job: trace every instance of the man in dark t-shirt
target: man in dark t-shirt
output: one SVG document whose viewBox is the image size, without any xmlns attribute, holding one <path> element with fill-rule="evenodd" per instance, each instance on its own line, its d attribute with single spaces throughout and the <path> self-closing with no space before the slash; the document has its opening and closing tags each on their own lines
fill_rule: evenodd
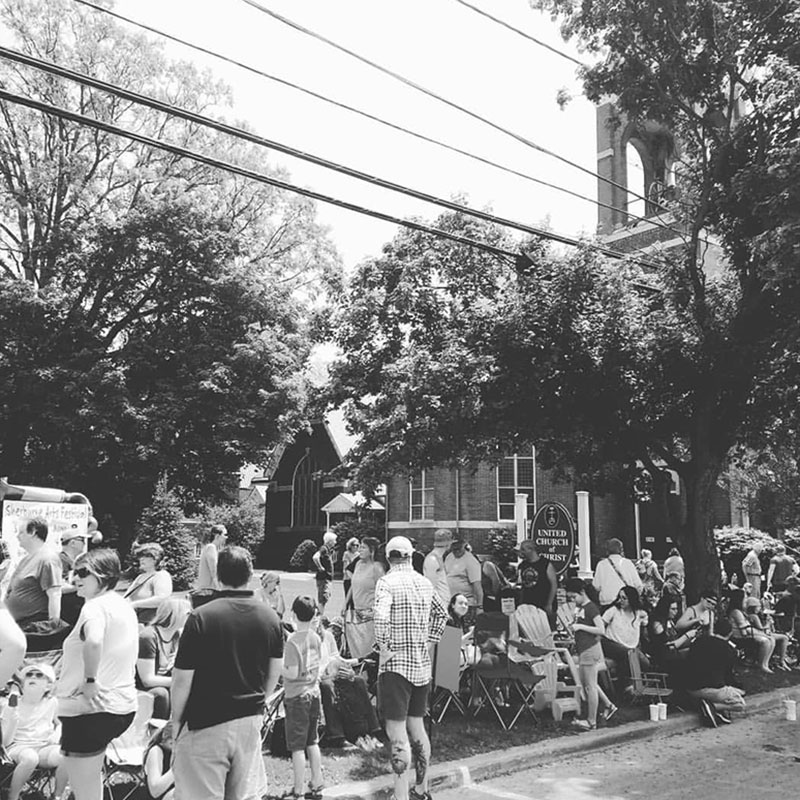
<svg viewBox="0 0 800 800">
<path fill-rule="evenodd" d="M 283 654 L 283 634 L 279 618 L 268 605 L 257 600 L 247 587 L 252 576 L 252 564 L 249 553 L 241 547 L 227 547 L 218 554 L 217 575 L 221 589 L 216 598 L 192 612 L 182 634 L 172 678 L 172 727 L 177 733 L 174 752 L 175 800 L 194 800 L 201 797 L 224 797 L 230 800 L 247 800 L 265 795 L 267 789 L 261 750 L 260 728 L 266 697 L 274 691 L 280 674 Z"/>
<path fill-rule="evenodd" d="M 550 560 L 539 554 L 535 543 L 531 538 L 522 541 L 516 551 L 521 559 L 518 569 L 519 580 L 518 603 L 533 605 L 546 611 L 551 618 L 551 626 L 554 621 L 554 603 L 557 585 L 557 578 L 554 566 Z"/>
</svg>

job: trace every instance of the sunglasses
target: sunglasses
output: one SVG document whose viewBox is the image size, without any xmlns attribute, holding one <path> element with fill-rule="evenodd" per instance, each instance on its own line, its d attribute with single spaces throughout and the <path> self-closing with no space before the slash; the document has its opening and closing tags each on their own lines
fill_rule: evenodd
<svg viewBox="0 0 800 800">
<path fill-rule="evenodd" d="M 95 573 L 86 567 L 80 567 L 74 570 L 74 575 L 82 579 L 84 579 L 89 576 L 99 577 Z"/>
<path fill-rule="evenodd" d="M 30 670 L 25 673 L 24 678 L 44 678 L 46 677 L 44 673 L 40 671 L 36 670 Z"/>
</svg>

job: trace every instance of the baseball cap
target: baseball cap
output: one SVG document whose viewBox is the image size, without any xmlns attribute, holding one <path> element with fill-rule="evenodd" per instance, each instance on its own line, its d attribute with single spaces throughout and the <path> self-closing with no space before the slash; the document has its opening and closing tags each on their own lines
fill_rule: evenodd
<svg viewBox="0 0 800 800">
<path fill-rule="evenodd" d="M 454 538 L 451 530 L 442 528 L 435 531 L 433 539 L 434 545 L 447 544 L 452 542 Z"/>
<path fill-rule="evenodd" d="M 409 539 L 403 536 L 395 536 L 386 544 L 386 552 L 387 556 L 391 556 L 394 551 L 401 555 L 410 557 L 413 552 L 413 547 Z"/>
<path fill-rule="evenodd" d="M 56 676 L 53 667 L 45 663 L 31 663 L 22 667 L 19 673 L 20 678 L 23 679 L 32 671 L 36 671 L 40 672 L 52 683 L 56 683 Z"/>
</svg>

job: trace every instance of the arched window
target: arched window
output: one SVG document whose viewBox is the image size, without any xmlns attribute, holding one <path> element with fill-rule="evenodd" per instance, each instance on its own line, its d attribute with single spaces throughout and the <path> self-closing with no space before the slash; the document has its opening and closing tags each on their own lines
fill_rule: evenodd
<svg viewBox="0 0 800 800">
<path fill-rule="evenodd" d="M 307 451 L 297 464 L 293 477 L 292 492 L 292 527 L 302 527 L 315 526 L 321 524 L 320 496 L 321 478 L 321 472 L 315 459 Z"/>
<path fill-rule="evenodd" d="M 642 157 L 637 147 L 631 139 L 626 144 L 625 154 L 626 158 L 626 170 L 627 178 L 626 185 L 629 190 L 627 197 L 626 210 L 628 214 L 644 217 L 646 210 L 645 200 L 640 198 L 647 196 L 646 175 Z"/>
</svg>

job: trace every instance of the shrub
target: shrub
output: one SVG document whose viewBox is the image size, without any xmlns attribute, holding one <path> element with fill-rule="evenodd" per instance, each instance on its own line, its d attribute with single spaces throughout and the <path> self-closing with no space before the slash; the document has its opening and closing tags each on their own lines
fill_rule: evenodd
<svg viewBox="0 0 800 800">
<path fill-rule="evenodd" d="M 137 538 L 130 554 L 135 558 L 137 545 L 153 542 L 158 543 L 164 549 L 164 559 L 160 565 L 171 574 L 174 590 L 184 590 L 190 587 L 195 577 L 196 561 L 196 541 L 194 536 L 186 530 L 182 523 L 183 515 L 180 503 L 176 495 L 166 487 L 166 481 L 161 480 L 157 485 L 151 505 L 143 511 L 136 526 Z"/>
<path fill-rule="evenodd" d="M 753 528 L 734 527 L 726 526 L 714 531 L 715 539 L 720 556 L 729 577 L 735 574 L 742 575 L 741 568 L 741 562 L 748 552 L 756 542 L 760 542 L 764 547 L 761 558 L 763 567 L 774 554 L 776 546 L 781 542 L 761 530 Z"/>
<path fill-rule="evenodd" d="M 514 550 L 517 546 L 516 530 L 507 528 L 495 528 L 490 531 L 487 540 L 487 547 L 488 553 L 496 559 L 498 565 L 503 566 L 512 561 L 516 561 L 517 557 Z"/>
<path fill-rule="evenodd" d="M 311 559 L 319 546 L 316 542 L 310 539 L 306 539 L 300 543 L 294 551 L 289 562 L 289 569 L 293 571 L 310 571 L 311 567 Z"/>
<path fill-rule="evenodd" d="M 224 524 L 228 533 L 228 544 L 244 547 L 255 557 L 263 541 L 264 535 L 264 513 L 263 506 L 255 500 L 251 499 L 242 503 L 228 504 L 210 507 L 206 510 L 203 520 L 202 533 L 207 532 L 213 524 Z"/>
</svg>

